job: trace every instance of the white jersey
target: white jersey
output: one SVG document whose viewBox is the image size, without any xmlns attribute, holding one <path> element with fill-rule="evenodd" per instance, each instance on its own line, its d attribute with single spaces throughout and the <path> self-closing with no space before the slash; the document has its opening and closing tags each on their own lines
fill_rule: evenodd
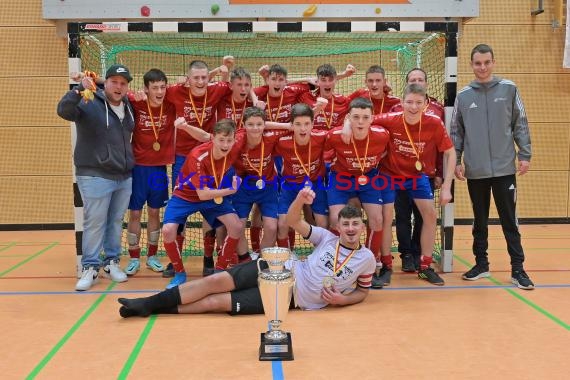
<svg viewBox="0 0 570 380">
<path fill-rule="evenodd" d="M 296 282 L 294 297 L 297 305 L 303 309 L 319 309 L 328 305 L 321 297 L 321 293 L 323 286 L 323 278 L 328 277 L 333 277 L 335 282 L 334 286 L 336 290 L 343 293 L 352 291 L 357 285 L 363 288 L 370 288 L 372 276 L 376 268 L 376 261 L 371 251 L 367 247 L 362 247 L 356 250 L 348 262 L 334 275 L 334 263 L 337 244 L 340 238 L 323 228 L 312 226 L 311 232 L 308 238 L 315 247 L 313 253 L 304 261 L 291 261 L 287 263 L 288 270 L 293 266 Z M 339 244 L 339 256 L 337 260 L 337 268 L 344 262 L 352 250 Z"/>
</svg>

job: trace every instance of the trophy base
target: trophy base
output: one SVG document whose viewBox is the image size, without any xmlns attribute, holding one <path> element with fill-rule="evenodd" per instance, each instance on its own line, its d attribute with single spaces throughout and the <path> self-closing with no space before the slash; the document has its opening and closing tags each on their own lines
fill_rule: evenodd
<svg viewBox="0 0 570 380">
<path fill-rule="evenodd" d="M 291 334 L 286 332 L 287 338 L 280 341 L 273 341 L 265 338 L 265 333 L 261 333 L 261 342 L 259 350 L 259 361 L 289 361 L 294 360 L 292 346 Z"/>
</svg>

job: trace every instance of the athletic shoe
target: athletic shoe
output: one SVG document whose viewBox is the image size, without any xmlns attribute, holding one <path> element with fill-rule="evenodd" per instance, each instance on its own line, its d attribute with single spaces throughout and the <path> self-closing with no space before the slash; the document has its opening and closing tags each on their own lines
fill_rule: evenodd
<svg viewBox="0 0 570 380">
<path fill-rule="evenodd" d="M 128 276 L 132 276 L 136 274 L 140 269 L 140 260 L 137 258 L 131 258 L 125 270 L 125 272 Z"/>
<path fill-rule="evenodd" d="M 117 260 L 111 260 L 108 265 L 107 264 L 104 268 L 104 276 L 111 279 L 112 281 L 117 282 L 123 282 L 127 281 L 127 275 L 121 269 Z"/>
<path fill-rule="evenodd" d="M 379 273 L 373 275 L 371 288 L 372 287 L 373 288 L 379 289 L 384 287 L 390 285 L 391 280 L 392 270 L 385 267 L 382 267 Z"/>
<path fill-rule="evenodd" d="M 172 262 L 171 264 L 170 262 L 164 270 L 163 269 L 162 276 L 164 278 L 170 278 L 174 277 L 175 273 Z"/>
<path fill-rule="evenodd" d="M 444 284 L 444 280 L 435 272 L 433 268 L 429 267 L 427 268 L 419 271 L 418 274 L 418 278 L 425 280 L 434 285 L 443 286 Z"/>
<path fill-rule="evenodd" d="M 402 271 L 405 272 L 416 272 L 415 264 L 414 262 L 414 258 L 411 254 L 407 253 L 409 254 L 403 254 L 401 255 L 402 265 Z"/>
<path fill-rule="evenodd" d="M 474 266 L 468 271 L 463 274 L 462 277 L 465 280 L 473 281 L 477 280 L 481 278 L 487 278 L 491 276 L 490 272 L 488 267 L 484 267 L 479 265 L 480 264 L 477 264 Z"/>
<path fill-rule="evenodd" d="M 179 272 L 174 274 L 174 276 L 170 282 L 166 287 L 166 289 L 170 289 L 180 285 L 186 282 L 187 280 L 187 276 L 186 272 Z"/>
<path fill-rule="evenodd" d="M 511 282 L 517 286 L 518 288 L 526 290 L 530 290 L 534 289 L 535 285 L 534 284 L 530 279 L 526 272 L 523 270 L 519 270 L 521 271 L 512 271 L 511 278 Z"/>
<path fill-rule="evenodd" d="M 92 267 L 83 268 L 82 273 L 80 278 L 76 284 L 76 291 L 84 291 L 88 290 L 99 281 L 98 276 L 98 270 Z"/>
<path fill-rule="evenodd" d="M 150 269 L 155 272 L 161 272 L 165 271 L 163 266 L 156 255 L 154 255 L 147 258 L 146 265 L 147 268 Z"/>
</svg>

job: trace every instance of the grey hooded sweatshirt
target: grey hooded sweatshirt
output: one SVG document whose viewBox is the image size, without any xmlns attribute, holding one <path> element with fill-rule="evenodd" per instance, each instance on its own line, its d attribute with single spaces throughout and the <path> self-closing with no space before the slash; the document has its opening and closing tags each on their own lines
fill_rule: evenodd
<svg viewBox="0 0 570 380">
<path fill-rule="evenodd" d="M 111 180 L 121 180 L 129 178 L 135 162 L 131 144 L 131 138 L 134 127 L 134 118 L 131 106 L 127 99 L 123 99 L 125 111 L 122 122 L 112 109 L 106 98 L 103 90 L 99 89 L 92 101 L 84 102 L 79 94 L 74 89 L 65 94 L 58 104 L 57 111 L 59 116 L 76 124 L 77 139 L 74 154 L 74 163 L 76 167 L 76 175 L 101 177 Z M 82 91 L 83 89 L 80 85 L 77 90 Z"/>
<path fill-rule="evenodd" d="M 451 123 L 451 136 L 457 155 L 457 165 L 461 164 L 462 154 L 465 167 L 465 177 L 469 179 L 479 179 L 512 175 L 516 173 L 515 159 L 517 154 L 515 150 L 515 143 L 518 149 L 518 159 L 527 161 L 531 160 L 531 142 L 527 117 L 520 94 L 515 84 L 509 80 L 493 77 L 491 81 L 484 83 L 474 81 L 460 91 L 456 97 Z"/>
</svg>

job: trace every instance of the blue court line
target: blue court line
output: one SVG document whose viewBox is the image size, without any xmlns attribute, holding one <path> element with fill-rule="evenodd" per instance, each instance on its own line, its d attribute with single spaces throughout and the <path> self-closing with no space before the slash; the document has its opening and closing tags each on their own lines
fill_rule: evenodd
<svg viewBox="0 0 570 380">
<path fill-rule="evenodd" d="M 32 296 L 39 295 L 80 295 L 114 294 L 118 295 L 141 294 L 152 294 L 160 292 L 163 289 L 157 289 L 155 290 L 123 290 L 101 291 L 83 291 L 85 292 L 69 291 L 0 291 L 0 296 L 15 296 L 28 295 Z M 429 291 L 461 290 L 492 289 L 517 289 L 516 285 L 482 285 L 460 286 L 448 286 L 418 287 L 387 287 L 380 289 L 370 289 L 373 291 L 408 291 L 412 290 Z M 570 284 L 551 284 L 549 285 L 538 285 L 534 287 L 537 289 L 565 289 L 570 288 Z"/>
</svg>

